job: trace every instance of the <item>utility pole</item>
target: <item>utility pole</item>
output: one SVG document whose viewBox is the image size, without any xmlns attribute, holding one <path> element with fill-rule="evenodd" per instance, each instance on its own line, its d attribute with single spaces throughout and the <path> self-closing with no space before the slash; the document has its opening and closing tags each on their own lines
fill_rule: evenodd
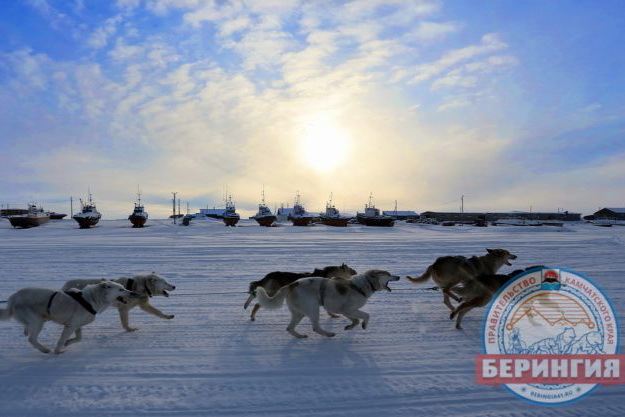
<svg viewBox="0 0 625 417">
<path fill-rule="evenodd" d="M 463 220 L 464 204 L 464 195 L 461 195 L 461 225 L 463 225 Z"/>
<path fill-rule="evenodd" d="M 177 192 L 172 192 L 173 196 L 173 223 L 176 224 L 176 196 Z"/>
</svg>

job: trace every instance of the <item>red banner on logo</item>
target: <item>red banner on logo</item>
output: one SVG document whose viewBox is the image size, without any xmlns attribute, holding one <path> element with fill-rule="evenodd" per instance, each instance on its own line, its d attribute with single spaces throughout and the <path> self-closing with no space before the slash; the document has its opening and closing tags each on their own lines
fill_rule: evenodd
<svg viewBox="0 0 625 417">
<path fill-rule="evenodd" d="M 477 355 L 476 366 L 476 383 L 490 385 L 513 384 L 601 384 L 605 385 L 625 383 L 625 355 L 606 354 L 568 355 L 536 354 L 513 355 L 499 354 L 483 354 Z"/>
</svg>

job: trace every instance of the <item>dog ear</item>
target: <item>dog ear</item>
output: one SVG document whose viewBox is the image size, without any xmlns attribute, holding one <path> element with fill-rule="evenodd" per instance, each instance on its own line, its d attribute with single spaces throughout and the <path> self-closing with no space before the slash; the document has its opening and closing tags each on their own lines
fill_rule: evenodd
<svg viewBox="0 0 625 417">
<path fill-rule="evenodd" d="M 486 251 L 491 254 L 495 251 L 492 249 L 486 248 Z"/>
</svg>

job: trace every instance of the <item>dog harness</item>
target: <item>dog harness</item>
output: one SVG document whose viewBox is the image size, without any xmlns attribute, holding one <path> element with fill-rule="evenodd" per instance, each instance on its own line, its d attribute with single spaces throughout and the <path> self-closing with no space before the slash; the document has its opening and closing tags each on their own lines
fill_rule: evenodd
<svg viewBox="0 0 625 417">
<path fill-rule="evenodd" d="M 131 278 L 127 280 L 127 282 L 125 288 L 130 291 L 134 291 L 133 289 L 134 279 Z M 147 281 L 144 286 L 145 290 L 150 298 L 152 297 L 152 294 L 150 290 L 147 285 Z"/>
<path fill-rule="evenodd" d="M 58 293 L 59 292 L 54 292 L 49 299 L 47 305 L 47 315 L 50 316 L 50 308 L 53 300 Z"/>
<path fill-rule="evenodd" d="M 322 280 L 319 291 L 319 304 L 324 307 L 324 303 L 326 288 L 328 280 L 327 279 L 323 281 Z M 348 287 L 362 295 L 363 297 L 367 298 L 366 294 L 362 289 L 351 282 L 349 282 Z M 369 281 L 367 280 L 373 293 L 375 290 Z"/>
<path fill-rule="evenodd" d="M 65 295 L 66 294 L 72 298 L 77 302 L 86 310 L 90 313 L 94 315 L 98 314 L 97 313 L 95 309 L 85 300 L 82 294 L 82 291 L 74 290 L 68 290 L 70 291 L 65 291 Z"/>
<path fill-rule="evenodd" d="M 71 297 L 90 313 L 96 315 L 97 313 L 90 303 L 86 301 L 82 295 L 82 292 L 78 290 L 72 289 L 73 290 L 64 291 L 64 293 Z M 52 294 L 49 299 L 47 305 L 47 311 L 48 317 L 50 314 L 50 308 L 53 301 L 56 296 L 59 292 L 57 291 Z"/>
</svg>

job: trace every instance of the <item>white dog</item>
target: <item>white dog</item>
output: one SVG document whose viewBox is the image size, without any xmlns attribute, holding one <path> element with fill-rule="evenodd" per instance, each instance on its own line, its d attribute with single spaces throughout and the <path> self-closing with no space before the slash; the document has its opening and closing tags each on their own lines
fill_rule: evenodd
<svg viewBox="0 0 625 417">
<path fill-rule="evenodd" d="M 62 353 L 64 347 L 80 341 L 82 337 L 82 327 L 94 321 L 97 314 L 102 312 L 113 303 L 125 303 L 128 299 L 138 296 L 134 292 L 126 290 L 122 285 L 108 281 L 93 285 L 88 285 L 81 291 L 77 290 L 61 291 L 39 288 L 25 288 L 18 291 L 8 298 L 7 309 L 0 309 L 0 320 L 7 320 L 13 317 L 24 326 L 24 332 L 32 346 L 44 353 L 49 353 L 50 350 L 38 342 L 37 338 L 46 321 L 52 321 L 58 324 L 65 325 L 54 352 L 57 354 Z M 74 338 L 69 339 L 73 333 L 77 334 Z"/>
<path fill-rule="evenodd" d="M 153 296 L 161 296 L 169 297 L 168 291 L 173 291 L 176 287 L 168 282 L 154 272 L 149 275 L 138 275 L 131 277 L 120 277 L 111 281 L 121 284 L 125 288 L 138 294 L 138 298 L 131 299 L 125 304 L 118 304 L 117 306 L 123 328 L 127 331 L 134 331 L 139 329 L 129 326 L 129 311 L 138 305 L 143 311 L 164 319 L 170 320 L 174 318 L 174 315 L 168 315 L 153 306 L 149 302 L 149 298 Z M 61 289 L 66 290 L 72 288 L 82 289 L 87 285 L 98 283 L 104 280 L 92 279 L 76 279 L 67 281 Z"/>
<path fill-rule="evenodd" d="M 259 286 L 256 290 L 257 300 L 263 308 L 279 308 L 283 304 L 285 297 L 292 317 L 286 331 L 298 338 L 308 337 L 295 331 L 295 328 L 305 315 L 310 319 L 314 331 L 322 335 L 330 337 L 335 336 L 335 333 L 328 332 L 322 329 L 319 324 L 319 307 L 323 306 L 329 312 L 343 315 L 352 320 L 351 324 L 345 327 L 345 331 L 354 328 L 362 318 L 362 328 L 366 329 L 369 319 L 369 314 L 360 310 L 374 292 L 382 290 L 392 291 L 388 286 L 388 281 L 397 281 L 401 277 L 392 275 L 388 271 L 372 270 L 355 276 L 350 280 L 339 278 L 328 279 L 320 277 L 301 278 L 293 283 L 283 287 L 272 297 L 268 296 L 264 288 Z"/>
</svg>

